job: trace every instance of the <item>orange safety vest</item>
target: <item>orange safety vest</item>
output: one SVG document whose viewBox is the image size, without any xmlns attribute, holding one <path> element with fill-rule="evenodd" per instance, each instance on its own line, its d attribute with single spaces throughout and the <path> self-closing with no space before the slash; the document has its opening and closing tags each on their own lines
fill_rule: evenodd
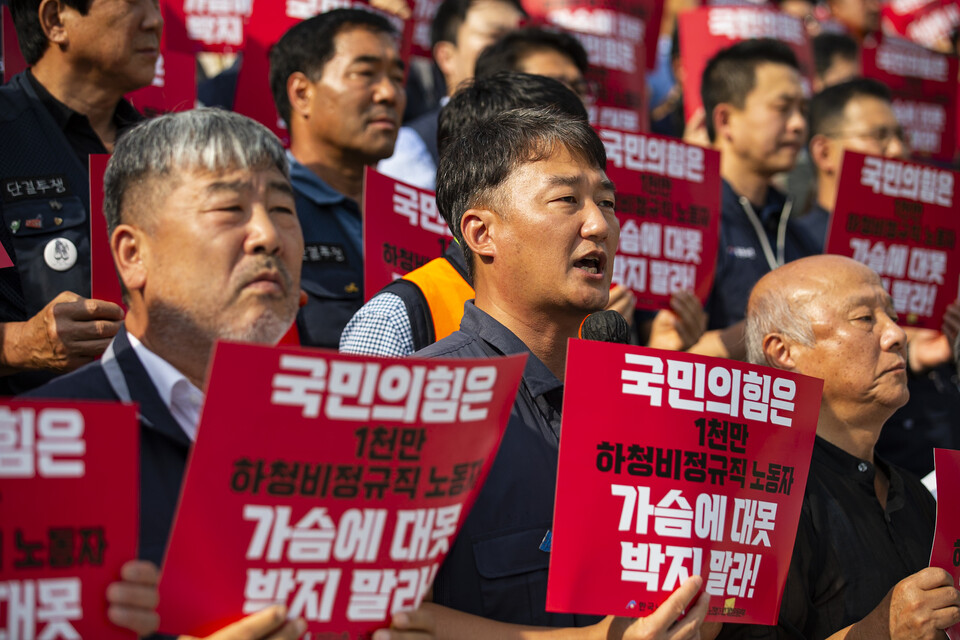
<svg viewBox="0 0 960 640">
<path fill-rule="evenodd" d="M 446 258 L 442 257 L 433 260 L 419 268 L 407 274 L 402 278 L 415 284 L 421 290 L 428 305 L 433 325 L 435 342 L 443 339 L 459 329 L 463 314 L 464 303 L 476 296 L 474 290 Z"/>
</svg>

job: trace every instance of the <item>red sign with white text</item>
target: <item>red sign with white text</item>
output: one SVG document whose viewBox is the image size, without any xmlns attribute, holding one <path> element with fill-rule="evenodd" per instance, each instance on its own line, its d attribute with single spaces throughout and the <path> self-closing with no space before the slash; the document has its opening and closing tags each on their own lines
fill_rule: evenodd
<svg viewBox="0 0 960 640">
<path fill-rule="evenodd" d="M 368 300 L 392 281 L 442 255 L 452 239 L 448 226 L 437 210 L 434 193 L 400 182 L 366 167 L 364 179 L 363 235 L 364 265 L 364 288 Z"/>
<path fill-rule="evenodd" d="M 951 161 L 955 153 L 957 140 L 957 119 L 958 61 L 956 57 L 928 50 L 909 41 L 893 37 L 870 37 L 864 41 L 862 51 L 863 77 L 876 79 L 889 87 L 893 96 L 893 108 L 898 120 L 907 134 L 907 141 L 914 155 L 938 160 Z"/>
<path fill-rule="evenodd" d="M 253 11 L 254 0 L 162 0 L 161 4 L 164 20 L 164 34 L 170 49 L 186 53 L 194 53 L 202 51 L 228 53 L 240 51 L 244 48 L 246 24 Z"/>
<path fill-rule="evenodd" d="M 939 330 L 946 306 L 958 297 L 958 281 L 960 277 L 960 253 L 957 248 L 960 219 L 956 214 L 960 201 L 960 186 L 957 172 L 921 165 L 896 159 L 867 156 L 847 151 L 844 156 L 835 211 L 831 221 L 825 252 L 847 256 L 866 264 L 879 274 L 885 288 L 891 295 L 902 325 Z"/>
<path fill-rule="evenodd" d="M 603 66 L 602 59 L 608 56 L 620 57 L 616 50 L 639 45 L 643 58 L 635 57 L 637 65 L 652 70 L 656 65 L 656 54 L 664 6 L 662 0 L 529 0 L 522 4 L 532 18 L 575 32 L 591 34 L 600 38 L 595 41 L 584 41 L 591 62 Z"/>
<path fill-rule="evenodd" d="M 607 153 L 607 173 L 617 187 L 616 208 L 621 228 L 619 245 L 614 266 L 613 282 L 630 288 L 637 297 L 637 308 L 650 309 L 669 308 L 670 295 L 681 289 L 692 290 L 704 303 L 713 284 L 719 239 L 720 203 L 719 152 L 658 135 L 629 133 L 601 128 L 599 132 Z"/>
<path fill-rule="evenodd" d="M 393 612 L 417 608 L 486 477 L 507 422 L 525 363 L 525 356 L 476 360 L 416 360 L 341 355 L 334 352 L 220 343 L 216 348 L 203 413 L 161 579 L 159 612 L 163 631 L 204 636 L 245 615 L 277 603 L 287 603 L 291 617 L 305 617 L 315 637 L 362 637 L 385 624 Z M 198 566 L 203 568 L 204 589 L 197 590 Z"/>
<path fill-rule="evenodd" d="M 960 589 L 960 511 L 956 508 L 960 501 L 960 451 L 941 449 L 934 449 L 937 488 L 937 513 L 936 528 L 930 562 L 930 566 L 944 569 L 952 575 L 955 587 Z M 950 640 L 960 640 L 960 624 L 945 630 Z"/>
<path fill-rule="evenodd" d="M 814 70 L 813 56 L 808 34 L 800 19 L 778 11 L 759 7 L 737 6 L 705 7 L 681 13 L 678 18 L 681 54 L 685 70 L 684 97 L 685 117 L 688 121 L 702 106 L 701 95 L 701 81 L 703 72 L 709 60 L 721 50 L 741 41 L 756 38 L 771 38 L 779 40 L 790 47 L 796 55 L 801 69 L 801 81 L 806 95 L 810 95 Z"/>
<path fill-rule="evenodd" d="M 99 640 L 134 640 L 135 634 L 112 625 L 107 618 L 106 586 L 119 579 L 121 565 L 137 557 L 139 482 L 139 429 L 135 406 L 118 404 L 6 401 L 0 405 L 0 637 L 12 639 L 55 638 L 95 638 Z"/>
<path fill-rule="evenodd" d="M 960 24 L 960 3 L 956 0 L 893 0 L 884 4 L 881 10 L 884 32 L 899 35 L 928 48 L 940 50 L 949 50 L 952 33 Z"/>
<path fill-rule="evenodd" d="M 791 556 L 814 441 L 822 381 L 784 371 L 684 353 L 605 343 L 572 340 L 568 350 L 557 487 L 547 600 L 548 611 L 646 617 L 691 575 L 703 575 L 705 590 L 713 597 L 707 619 L 713 621 L 775 625 Z"/>
<path fill-rule="evenodd" d="M 104 177 L 110 154 L 90 154 L 89 159 L 90 193 L 91 202 L 90 211 L 91 294 L 91 298 L 112 302 L 119 305 L 125 309 L 119 278 L 113 261 L 106 219 L 103 213 L 104 193 Z"/>
<path fill-rule="evenodd" d="M 288 29 L 301 21 L 322 13 L 340 8 L 357 8 L 370 10 L 386 17 L 401 35 L 399 46 L 401 60 L 407 60 L 413 31 L 411 21 L 405 21 L 393 15 L 373 9 L 368 3 L 357 0 L 285 0 L 285 2 L 262 0 L 253 4 L 251 16 L 247 25 L 244 57 L 238 76 L 234 111 L 252 118 L 270 128 L 285 144 L 289 144 L 289 132 L 276 110 L 269 82 L 269 50 Z"/>
</svg>

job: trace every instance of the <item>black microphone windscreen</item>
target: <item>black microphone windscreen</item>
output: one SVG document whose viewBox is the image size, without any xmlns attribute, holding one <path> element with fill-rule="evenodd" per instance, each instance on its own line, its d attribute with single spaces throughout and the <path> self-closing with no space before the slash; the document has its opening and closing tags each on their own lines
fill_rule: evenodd
<svg viewBox="0 0 960 640">
<path fill-rule="evenodd" d="M 606 310 L 591 314 L 585 318 L 580 327 L 579 337 L 583 339 L 625 344 L 629 344 L 629 325 L 619 312 L 612 310 Z"/>
</svg>

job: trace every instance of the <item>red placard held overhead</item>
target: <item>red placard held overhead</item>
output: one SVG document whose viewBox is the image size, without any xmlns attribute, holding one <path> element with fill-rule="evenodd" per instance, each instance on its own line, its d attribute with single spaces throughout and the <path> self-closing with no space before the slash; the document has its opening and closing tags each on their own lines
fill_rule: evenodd
<svg viewBox="0 0 960 640">
<path fill-rule="evenodd" d="M 507 422 L 523 370 L 525 357 L 472 360 L 404 360 L 342 355 L 331 351 L 284 349 L 223 343 L 216 347 L 204 409 L 162 575 L 159 613 L 163 631 L 201 636 L 273 603 L 286 603 L 292 616 L 305 618 L 314 637 L 356 638 L 386 624 L 392 612 L 418 607 L 489 470 Z M 202 566 L 203 588 L 197 588 L 197 569 Z"/>
<path fill-rule="evenodd" d="M 243 49 L 245 42 L 245 28 L 253 10 L 254 0 L 163 0 L 161 4 L 164 20 L 164 34 L 170 49 L 187 53 L 206 52 L 233 53 Z"/>
<path fill-rule="evenodd" d="M 20 51 L 11 13 L 8 5 L 0 5 L 0 45 L 2 49 L 0 57 L 1 75 L 0 82 L 4 83 L 10 80 L 13 76 L 27 68 L 26 63 Z"/>
<path fill-rule="evenodd" d="M 567 357 L 562 430 L 547 600 L 548 611 L 645 617 L 690 575 L 703 575 L 705 590 L 713 596 L 707 620 L 775 625 L 791 556 L 814 442 L 822 381 L 784 371 L 684 353 L 577 340 L 571 342 Z"/>
<path fill-rule="evenodd" d="M 719 152 L 658 135 L 629 133 L 601 128 L 599 132 L 607 153 L 607 173 L 617 187 L 617 214 L 621 227 L 620 240 L 614 265 L 613 282 L 630 288 L 637 297 L 637 308 L 650 309 L 668 308 L 671 294 L 682 289 L 692 290 L 704 303 L 713 284 L 719 239 L 720 197 Z"/>
<path fill-rule="evenodd" d="M 364 290 L 368 300 L 392 281 L 442 255 L 449 243 L 453 241 L 448 226 L 437 210 L 434 193 L 394 180 L 367 167 L 364 176 L 363 235 L 364 267 Z"/>
<path fill-rule="evenodd" d="M 12 639 L 55 638 L 95 638 L 99 640 L 134 640 L 135 634 L 112 625 L 107 618 L 106 586 L 120 578 L 120 566 L 137 557 L 139 473 L 138 424 L 135 406 L 103 403 L 17 402 L 0 403 L 0 637 Z"/>
<path fill-rule="evenodd" d="M 914 155 L 947 161 L 952 160 L 956 149 L 957 135 L 957 86 L 958 61 L 956 57 L 928 50 L 904 39 L 877 36 L 865 39 L 862 49 L 863 76 L 875 79 L 889 86 L 893 96 L 893 108 L 898 120 L 907 134 L 907 141 Z"/>
<path fill-rule="evenodd" d="M 682 13 L 678 18 L 681 56 L 685 70 L 684 95 L 685 118 L 689 120 L 702 106 L 701 95 L 701 81 L 703 72 L 709 60 L 719 51 L 741 41 L 756 38 L 771 38 L 779 40 L 790 47 L 796 55 L 801 69 L 801 79 L 806 94 L 810 95 L 814 70 L 813 57 L 808 35 L 801 19 L 778 11 L 758 7 L 730 6 L 726 7 L 706 7 Z"/>
<path fill-rule="evenodd" d="M 234 111 L 252 118 L 270 128 L 285 144 L 289 144 L 289 134 L 284 123 L 277 113 L 269 83 L 269 50 L 289 28 L 303 20 L 325 12 L 340 8 L 360 8 L 373 11 L 387 18 L 401 35 L 400 48 L 400 59 L 408 59 L 413 31 L 413 22 L 403 20 L 394 15 L 373 9 L 368 3 L 357 0 L 288 0 L 284 2 L 260 0 L 254 3 L 247 27 L 244 56 L 238 76 Z"/>
<path fill-rule="evenodd" d="M 431 31 L 432 23 L 442 0 L 412 0 L 412 22 L 410 55 L 433 61 L 431 41 Z"/>
<path fill-rule="evenodd" d="M 891 295 L 902 325 L 939 330 L 946 306 L 958 297 L 958 280 L 960 276 L 960 253 L 957 248 L 960 219 L 956 214 L 960 201 L 958 173 L 896 159 L 867 156 L 848 151 L 844 155 L 835 210 L 828 234 L 825 252 L 851 257 L 869 266 L 880 275 L 884 287 Z"/>
<path fill-rule="evenodd" d="M 103 213 L 104 193 L 104 184 L 103 180 L 110 154 L 90 154 L 89 159 L 90 193 L 90 243 L 91 265 L 91 298 L 113 302 L 125 308 L 119 278 L 113 261 L 106 219 Z"/>
<path fill-rule="evenodd" d="M 957 507 L 960 502 L 960 451 L 941 449 L 934 449 L 937 486 L 937 511 L 936 528 L 930 562 L 930 566 L 945 569 L 953 578 L 954 586 L 960 589 L 960 511 Z M 950 640 L 960 640 L 960 624 L 945 630 Z"/>
<path fill-rule="evenodd" d="M 899 35 L 928 48 L 943 50 L 950 47 L 950 39 L 954 30 L 960 25 L 960 4 L 955 0 L 893 0 L 884 4 L 881 10 L 884 32 Z"/>
</svg>

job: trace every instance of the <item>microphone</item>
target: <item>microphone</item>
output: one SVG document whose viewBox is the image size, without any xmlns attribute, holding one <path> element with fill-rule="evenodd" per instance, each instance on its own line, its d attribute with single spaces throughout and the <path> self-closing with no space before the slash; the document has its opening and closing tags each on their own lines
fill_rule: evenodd
<svg viewBox="0 0 960 640">
<path fill-rule="evenodd" d="M 629 325 L 619 312 L 612 310 L 605 310 L 590 314 L 584 318 L 578 330 L 578 338 L 590 340 L 625 344 L 629 344 Z"/>
</svg>

